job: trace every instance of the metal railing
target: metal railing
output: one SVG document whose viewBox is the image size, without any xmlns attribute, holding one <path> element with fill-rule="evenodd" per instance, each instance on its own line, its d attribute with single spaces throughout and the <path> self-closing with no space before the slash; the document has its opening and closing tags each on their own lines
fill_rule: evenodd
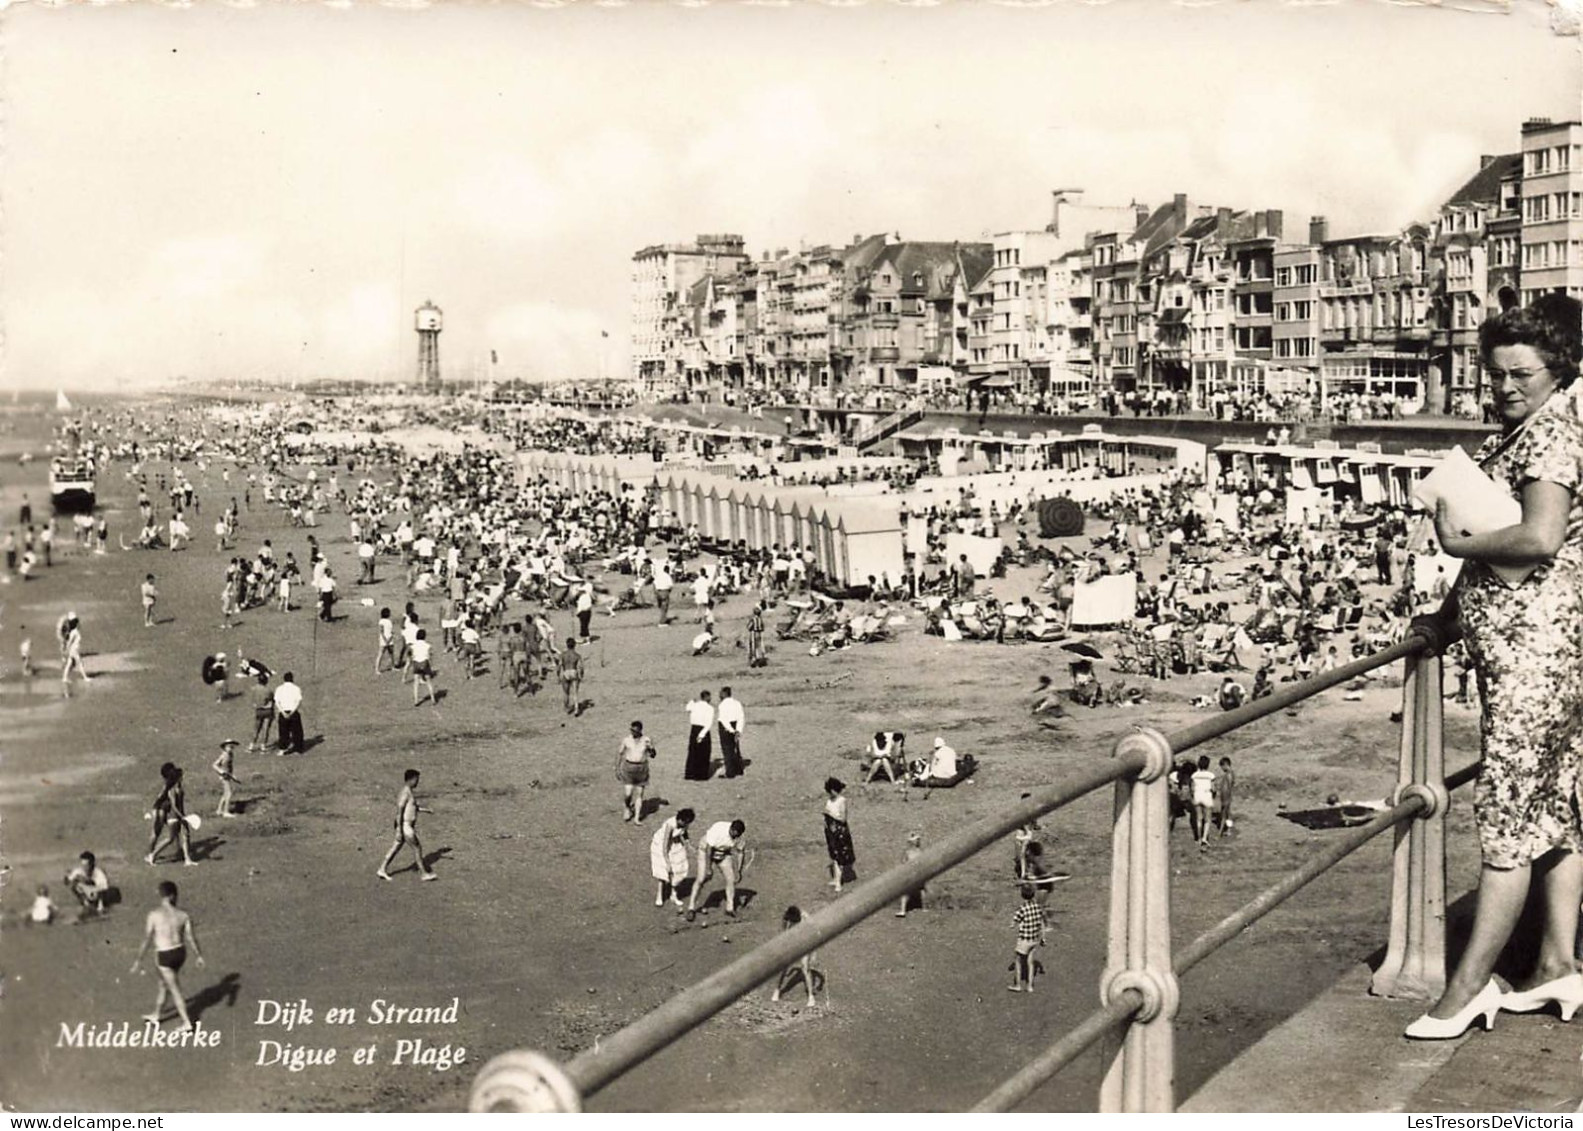
<svg viewBox="0 0 1583 1131">
<path fill-rule="evenodd" d="M 859 451 L 880 441 L 923 419 L 924 413 L 920 409 L 905 408 L 891 413 L 856 433 L 853 439 L 853 444 Z"/>
<path fill-rule="evenodd" d="M 1455 628 L 1434 618 L 1418 618 L 1401 643 L 1170 734 L 1139 726 L 1118 741 L 1108 762 L 1035 791 L 1018 804 L 965 826 L 903 866 L 891 869 L 664 1003 L 563 1065 L 533 1051 L 506 1052 L 487 1063 L 472 1085 L 472 1111 L 580 1111 L 584 1100 L 814 950 L 1032 820 L 1113 783 L 1115 789 L 1108 955 L 1100 987 L 1101 1006 L 985 1097 L 973 1110 L 1004 1111 L 1016 1106 L 1087 1049 L 1109 1039 L 1098 1107 L 1103 1111 L 1170 1111 L 1175 1107 L 1173 1025 L 1179 1001 L 1178 979 L 1321 875 L 1387 830 L 1396 830 L 1388 946 L 1370 992 L 1387 997 L 1433 998 L 1445 985 L 1444 821 L 1451 791 L 1474 778 L 1477 764 L 1444 776 L 1440 653 L 1455 640 Z M 1169 772 L 1174 756 L 1398 660 L 1406 660 L 1398 784 L 1389 806 L 1366 824 L 1343 832 L 1300 867 L 1173 955 L 1170 941 Z"/>
</svg>

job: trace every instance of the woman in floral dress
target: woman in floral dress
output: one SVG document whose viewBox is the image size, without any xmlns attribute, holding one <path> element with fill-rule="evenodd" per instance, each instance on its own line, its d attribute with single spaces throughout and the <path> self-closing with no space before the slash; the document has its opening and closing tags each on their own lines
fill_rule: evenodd
<svg viewBox="0 0 1583 1131">
<path fill-rule="evenodd" d="M 1483 861 L 1476 914 L 1470 941 L 1439 1002 L 1406 1031 L 1409 1038 L 1456 1038 L 1481 1015 L 1489 1027 L 1498 1008 L 1524 1013 L 1557 1003 L 1566 1019 L 1583 1003 L 1583 977 L 1577 971 L 1573 950 L 1583 888 L 1583 823 L 1579 810 L 1580 767 L 1583 763 L 1583 451 L 1583 428 L 1565 391 L 1577 377 L 1582 309 L 1576 301 L 1548 299 L 1532 308 L 1501 313 L 1480 328 L 1481 353 L 1504 428 L 1476 453 L 1480 467 L 1521 501 L 1521 522 L 1476 536 L 1452 527 L 1443 502 L 1436 514 L 1436 534 L 1446 552 L 1466 561 L 1444 613 L 1455 612 L 1475 669 L 1482 707 L 1483 768 L 1476 787 L 1475 810 Z M 1547 919 L 1538 962 L 1527 989 L 1504 994 L 1490 975 L 1515 926 L 1535 874 L 1543 882 Z"/>
</svg>

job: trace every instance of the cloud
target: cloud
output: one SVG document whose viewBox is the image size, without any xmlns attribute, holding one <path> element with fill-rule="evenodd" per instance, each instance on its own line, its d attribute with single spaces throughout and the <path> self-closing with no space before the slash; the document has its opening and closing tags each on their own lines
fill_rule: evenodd
<svg viewBox="0 0 1583 1131">
<path fill-rule="evenodd" d="M 265 241 L 258 237 L 241 234 L 200 235 L 172 240 L 156 247 L 149 257 L 139 285 L 141 294 L 154 301 L 195 302 L 222 298 L 234 294 L 260 278 L 266 256 Z"/>
</svg>

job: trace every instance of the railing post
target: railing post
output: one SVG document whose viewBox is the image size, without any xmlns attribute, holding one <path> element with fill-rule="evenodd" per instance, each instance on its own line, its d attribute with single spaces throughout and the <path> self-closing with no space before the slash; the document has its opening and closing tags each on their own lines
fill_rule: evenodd
<svg viewBox="0 0 1583 1131">
<path fill-rule="evenodd" d="M 468 1110 L 474 1113 L 581 1113 L 582 1097 L 577 1087 L 558 1063 L 536 1052 L 517 1050 L 496 1056 L 487 1063 L 475 1080 L 469 1097 Z"/>
<path fill-rule="evenodd" d="M 1386 956 L 1371 980 L 1370 993 L 1380 996 L 1422 1000 L 1437 999 L 1446 983 L 1445 938 L 1445 818 L 1450 799 L 1444 783 L 1442 668 L 1440 654 L 1446 639 L 1435 622 L 1415 622 L 1414 630 L 1430 644 L 1426 650 L 1406 659 L 1398 781 L 1392 804 L 1418 796 L 1426 803 L 1416 819 L 1396 828 L 1389 937 Z"/>
<path fill-rule="evenodd" d="M 1115 757 L 1144 755 L 1145 766 L 1135 779 L 1116 782 L 1108 956 L 1101 982 L 1101 1001 L 1108 1006 L 1122 990 L 1135 989 L 1145 1000 L 1118 1045 L 1111 1041 L 1105 1052 L 1108 1064 L 1100 1095 L 1101 1112 L 1169 1112 L 1174 1110 L 1174 1065 L 1173 1024 L 1179 1002 L 1178 985 L 1172 970 L 1169 923 L 1169 771 L 1173 749 L 1164 735 L 1153 729 L 1139 728 L 1116 743 Z"/>
</svg>

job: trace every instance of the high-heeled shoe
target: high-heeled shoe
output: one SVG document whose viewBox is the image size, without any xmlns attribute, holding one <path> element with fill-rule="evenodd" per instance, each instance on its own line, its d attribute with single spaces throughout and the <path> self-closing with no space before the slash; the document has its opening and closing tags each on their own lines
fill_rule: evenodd
<svg viewBox="0 0 1583 1131">
<path fill-rule="evenodd" d="M 1568 1022 L 1583 1004 L 1583 973 L 1572 972 L 1525 991 L 1515 991 L 1503 994 L 1499 1008 L 1511 1012 L 1523 1013 L 1536 1011 L 1551 1003 L 1558 1005 L 1562 1022 Z"/>
<path fill-rule="evenodd" d="M 1408 1026 L 1404 1034 L 1407 1038 L 1422 1040 L 1447 1040 L 1462 1036 L 1478 1017 L 1483 1016 L 1486 1031 L 1492 1028 L 1495 1015 L 1501 1008 L 1503 995 L 1498 983 L 1492 978 L 1480 992 L 1460 1012 L 1449 1018 L 1435 1018 L 1426 1013 Z"/>
</svg>

